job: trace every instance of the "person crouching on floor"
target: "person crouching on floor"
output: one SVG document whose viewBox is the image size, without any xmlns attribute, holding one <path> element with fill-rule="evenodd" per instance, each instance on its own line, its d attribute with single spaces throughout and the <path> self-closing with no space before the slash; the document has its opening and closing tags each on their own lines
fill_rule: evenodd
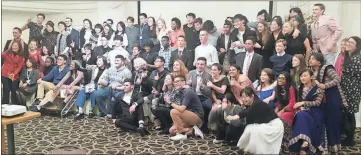
<svg viewBox="0 0 361 155">
<path fill-rule="evenodd" d="M 242 150 L 249 153 L 254 154 L 279 154 L 283 137 L 284 131 L 284 126 L 281 120 L 277 116 L 273 109 L 270 105 L 265 103 L 259 99 L 251 87 L 247 87 L 241 92 L 241 97 L 242 103 L 250 107 L 243 111 L 242 111 L 236 115 L 226 117 L 229 121 L 246 118 L 247 122 L 247 125 L 241 137 L 238 142 L 237 146 Z"/>
<path fill-rule="evenodd" d="M 210 114 L 209 119 L 209 123 L 211 123 L 215 122 L 217 125 L 217 132 L 216 139 L 212 140 L 214 141 L 212 142 L 216 144 L 224 142 L 227 143 L 232 146 L 236 145 L 238 140 L 241 136 L 244 130 L 246 123 L 246 118 L 230 121 L 229 122 L 226 118 L 230 115 L 235 115 L 242 111 L 243 111 L 240 105 L 236 104 L 236 100 L 234 96 L 230 93 L 226 93 L 222 101 L 221 105 L 216 108 L 212 108 L 212 111 L 216 111 Z"/>
<path fill-rule="evenodd" d="M 169 131 L 171 135 L 176 135 L 170 138 L 170 139 L 174 141 L 183 140 L 187 139 L 187 134 L 192 133 L 194 128 L 196 136 L 198 133 L 203 139 L 203 135 L 198 127 L 198 126 L 202 125 L 202 119 L 204 115 L 202 104 L 195 91 L 190 88 L 184 88 L 186 84 L 186 80 L 184 76 L 179 75 L 175 77 L 174 82 L 174 88 L 180 91 L 181 95 L 180 100 L 180 104 L 178 105 L 170 101 L 170 97 L 165 95 L 164 99 L 165 103 L 170 105 L 173 109 L 170 112 L 171 117 L 173 122 L 173 126 L 172 126 Z"/>
<path fill-rule="evenodd" d="M 117 119 L 112 121 L 115 121 L 115 126 L 120 128 L 124 130 L 137 131 L 139 132 L 142 137 L 149 133 L 149 131 L 145 128 L 144 127 L 144 118 L 143 109 L 142 105 L 144 101 L 142 95 L 133 91 L 134 85 L 133 81 L 128 78 L 124 80 L 123 88 L 124 86 L 124 93 L 122 93 L 116 98 L 112 108 L 112 116 L 116 116 Z"/>
</svg>

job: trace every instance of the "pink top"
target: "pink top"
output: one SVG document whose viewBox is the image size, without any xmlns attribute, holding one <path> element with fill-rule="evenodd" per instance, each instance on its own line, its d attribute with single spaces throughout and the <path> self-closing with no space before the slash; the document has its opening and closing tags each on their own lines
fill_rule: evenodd
<svg viewBox="0 0 361 155">
<path fill-rule="evenodd" d="M 336 59 L 334 66 L 337 74 L 338 74 L 341 79 L 342 76 L 342 68 L 344 61 L 344 53 L 340 53 Z"/>
<path fill-rule="evenodd" d="M 178 48 L 178 46 L 177 41 L 179 36 L 181 35 L 185 36 L 185 33 L 184 33 L 183 29 L 179 29 L 178 31 L 173 31 L 169 34 L 171 43 L 171 47 Z"/>
</svg>

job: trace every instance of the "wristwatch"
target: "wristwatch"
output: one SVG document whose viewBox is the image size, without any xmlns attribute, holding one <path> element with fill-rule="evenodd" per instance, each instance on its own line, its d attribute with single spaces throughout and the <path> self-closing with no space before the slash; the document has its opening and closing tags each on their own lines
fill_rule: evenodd
<svg viewBox="0 0 361 155">
<path fill-rule="evenodd" d="M 137 108 L 138 104 L 139 103 L 134 102 L 133 105 L 135 105 Z"/>
</svg>

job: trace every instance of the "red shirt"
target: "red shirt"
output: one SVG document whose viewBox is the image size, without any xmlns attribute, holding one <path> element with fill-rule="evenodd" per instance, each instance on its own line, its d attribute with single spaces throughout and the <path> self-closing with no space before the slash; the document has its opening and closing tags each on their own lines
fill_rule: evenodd
<svg viewBox="0 0 361 155">
<path fill-rule="evenodd" d="M 19 79 L 19 74 L 21 70 L 24 65 L 25 61 L 24 57 L 19 55 L 15 55 L 15 54 L 11 52 L 9 55 L 7 52 L 2 52 L 1 57 L 2 55 L 2 60 L 4 64 L 3 64 L 1 72 L 2 76 L 8 78 L 9 76 L 9 74 L 14 74 L 14 81 L 18 79 Z"/>
<path fill-rule="evenodd" d="M 30 57 L 34 59 L 35 61 L 36 59 L 36 63 L 37 61 L 39 65 L 39 60 L 41 52 L 38 50 L 34 53 L 31 53 L 29 50 L 29 56 L 28 54 L 29 59 Z"/>
</svg>

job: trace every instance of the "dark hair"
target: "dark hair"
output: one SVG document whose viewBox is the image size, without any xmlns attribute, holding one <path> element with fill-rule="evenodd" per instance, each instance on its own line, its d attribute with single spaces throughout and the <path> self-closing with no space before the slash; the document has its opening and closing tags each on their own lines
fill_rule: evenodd
<svg viewBox="0 0 361 155">
<path fill-rule="evenodd" d="M 123 41 L 123 37 L 120 35 L 115 35 L 113 39 L 114 40 L 118 40 Z"/>
<path fill-rule="evenodd" d="M 186 80 L 185 76 L 181 75 L 177 75 L 177 77 L 176 75 L 174 79 L 179 78 L 183 80 L 181 81 L 185 81 Z"/>
<path fill-rule="evenodd" d="M 233 94 L 232 93 L 228 93 L 224 95 L 224 98 L 228 99 L 226 100 L 230 102 L 232 103 L 230 104 L 232 104 L 236 103 L 236 100 Z"/>
<path fill-rule="evenodd" d="M 181 21 L 176 17 L 175 17 L 170 20 L 175 22 L 178 29 L 182 28 L 181 27 Z"/>
<path fill-rule="evenodd" d="M 231 19 L 233 23 L 233 19 L 235 18 L 229 16 L 229 17 L 226 18 L 226 20 L 229 19 Z"/>
<path fill-rule="evenodd" d="M 146 18 L 148 18 L 146 13 L 141 13 L 140 12 L 139 17 L 142 16 Z"/>
<path fill-rule="evenodd" d="M 186 39 L 184 35 L 180 35 L 180 36 L 177 37 L 180 38 L 184 38 L 185 41 Z"/>
<path fill-rule="evenodd" d="M 37 40 L 33 39 L 30 39 L 28 42 L 28 46 L 31 42 L 35 42 L 37 44 L 38 43 Z"/>
<path fill-rule="evenodd" d="M 32 64 L 32 68 L 35 69 L 39 66 L 36 64 L 38 64 L 36 60 L 32 57 L 29 57 L 28 59 Z"/>
<path fill-rule="evenodd" d="M 223 66 L 222 65 L 218 63 L 214 63 L 212 66 L 213 68 L 213 66 L 218 67 L 216 68 L 222 72 L 219 74 L 222 74 L 223 70 Z"/>
<path fill-rule="evenodd" d="M 119 31 L 118 29 L 118 25 L 120 25 L 122 28 L 123 29 L 121 35 L 124 35 L 125 33 L 125 26 L 124 22 L 121 21 L 117 23 L 116 28 L 115 35 L 118 35 Z"/>
<path fill-rule="evenodd" d="M 204 57 L 200 57 L 196 60 L 199 61 L 205 61 L 206 65 L 207 63 L 207 59 Z"/>
<path fill-rule="evenodd" d="M 297 13 L 298 15 L 296 16 L 299 16 L 299 20 L 298 21 L 301 23 L 305 23 L 305 22 L 302 11 L 300 8 L 296 7 L 295 8 L 291 8 L 289 11 L 290 14 L 292 11 Z M 287 20 L 290 20 L 290 16 L 289 19 Z M 297 20 L 297 18 L 295 19 Z"/>
<path fill-rule="evenodd" d="M 318 73 L 320 73 L 320 72 L 322 68 L 322 66 L 326 65 L 325 64 L 325 60 L 326 61 L 322 53 L 317 52 L 313 52 L 315 53 L 312 53 L 310 57 L 314 56 L 312 57 L 316 58 L 314 59 L 320 62 L 320 67 L 319 65 Z M 319 80 L 320 78 L 320 74 L 318 74 L 317 75 L 316 79 Z"/>
<path fill-rule="evenodd" d="M 96 33 L 95 29 L 98 28 L 102 31 L 99 32 L 102 32 L 104 28 L 103 27 L 102 25 L 98 23 L 98 24 L 95 25 L 92 33 L 95 34 Z"/>
<path fill-rule="evenodd" d="M 238 72 L 239 70 L 240 74 L 243 74 L 242 69 L 240 68 L 241 67 L 236 64 L 231 64 L 230 67 L 233 67 L 237 69 Z"/>
<path fill-rule="evenodd" d="M 230 21 L 226 20 L 225 21 L 223 25 L 226 25 L 232 28 L 232 23 Z"/>
<path fill-rule="evenodd" d="M 112 19 L 108 19 L 106 20 L 111 22 L 112 25 L 114 23 Z"/>
<path fill-rule="evenodd" d="M 143 47 L 146 47 L 147 46 L 152 48 L 154 45 L 152 41 L 151 40 L 148 40 L 144 41 L 144 43 Z"/>
<path fill-rule="evenodd" d="M 203 29 L 207 31 L 210 31 L 214 29 L 214 23 L 210 20 L 206 20 L 203 24 Z"/>
<path fill-rule="evenodd" d="M 18 30 L 21 34 L 22 32 L 22 30 L 18 27 L 14 27 L 13 30 Z"/>
<path fill-rule="evenodd" d="M 153 25 L 148 25 L 149 27 L 149 31 L 153 33 L 154 34 L 156 34 L 156 28 L 157 30 L 156 21 L 154 17 L 148 17 L 148 21 L 149 19 L 153 20 Z"/>
<path fill-rule="evenodd" d="M 194 22 L 195 23 L 203 24 L 201 23 L 203 23 L 203 19 L 199 17 L 195 19 Z"/>
<path fill-rule="evenodd" d="M 245 41 L 250 40 L 251 40 L 254 45 L 256 42 L 256 38 L 252 36 L 248 36 L 250 37 L 247 37 Z"/>
<path fill-rule="evenodd" d="M 53 65 L 55 61 L 55 59 L 53 57 L 49 56 L 45 59 L 49 59 L 50 60 Z"/>
<path fill-rule="evenodd" d="M 99 60 L 97 59 L 102 59 L 104 68 L 108 68 L 107 58 L 103 56 L 100 56 L 96 59 Z"/>
<path fill-rule="evenodd" d="M 6 49 L 7 54 L 13 53 L 14 51 L 12 50 L 12 46 L 15 42 L 19 47 L 19 53 L 17 53 L 21 56 L 24 56 L 24 50 L 20 41 L 18 41 L 14 40 L 11 45 L 8 46 L 10 47 L 7 51 Z"/>
<path fill-rule="evenodd" d="M 41 13 L 38 13 L 37 16 L 42 16 L 45 21 L 45 14 Z"/>
<path fill-rule="evenodd" d="M 263 14 L 264 14 L 264 17 L 266 22 L 270 21 L 270 18 L 268 12 L 264 9 L 260 10 L 257 14 L 257 16 L 259 16 Z"/>
<path fill-rule="evenodd" d="M 84 18 L 83 23 L 86 21 L 88 21 L 89 25 L 89 27 L 92 31 L 96 32 L 92 29 L 92 23 L 89 19 L 85 19 Z M 85 35 L 85 28 L 83 27 L 80 31 L 80 33 L 83 33 L 83 31 Z"/>
<path fill-rule="evenodd" d="M 197 16 L 193 13 L 189 13 L 186 15 L 186 17 L 191 16 L 194 20 L 196 17 Z"/>
<path fill-rule="evenodd" d="M 124 56 L 120 55 L 116 55 L 115 58 L 119 58 L 123 61 L 125 61 L 125 60 Z"/>
<path fill-rule="evenodd" d="M 313 5 L 316 6 L 320 7 L 320 9 L 325 11 L 325 5 L 321 3 L 317 3 Z M 321 13 L 324 14 L 324 13 L 325 12 Z"/>
<path fill-rule="evenodd" d="M 140 53 L 141 49 L 141 48 L 139 44 L 134 44 L 132 48 L 133 50 L 135 46 L 139 51 Z"/>
<path fill-rule="evenodd" d="M 255 98 L 257 96 L 254 91 L 253 88 L 252 88 L 248 86 L 244 88 L 241 92 L 241 96 L 244 94 L 249 97 L 251 97 L 253 95 Z"/>
<path fill-rule="evenodd" d="M 283 46 L 287 47 L 287 41 L 284 39 L 280 39 L 278 40 L 277 40 L 275 44 L 280 43 L 282 43 Z"/>
<path fill-rule="evenodd" d="M 48 25 L 52 27 L 53 29 L 53 31 L 51 32 L 47 32 L 49 31 L 45 28 L 43 32 L 43 35 L 47 36 L 48 35 L 51 33 L 55 33 L 54 24 L 52 21 L 47 21 L 46 25 Z"/>
<path fill-rule="evenodd" d="M 344 66 L 348 64 L 352 63 L 351 58 L 351 56 L 353 56 L 361 54 L 361 38 L 357 36 L 353 36 L 349 38 L 348 37 L 347 41 L 351 39 L 355 40 L 356 44 L 356 48 L 354 52 L 350 55 L 348 50 L 347 52 L 346 50 L 345 55 L 344 62 Z"/>
<path fill-rule="evenodd" d="M 264 72 L 265 72 L 269 78 L 269 83 L 272 84 L 274 82 L 275 78 L 274 74 L 272 69 L 268 68 L 265 68 L 261 71 Z M 262 89 L 262 82 L 260 82 L 260 85 Z"/>
<path fill-rule="evenodd" d="M 109 31 L 107 35 L 106 35 L 104 31 L 103 32 L 102 34 L 107 36 L 110 38 L 108 39 L 109 41 L 114 31 L 111 26 L 112 25 L 106 24 L 104 27 L 105 30 L 105 27 L 109 27 Z"/>
<path fill-rule="evenodd" d="M 273 17 L 275 18 L 271 21 L 274 22 L 272 21 L 276 22 L 276 23 L 280 28 L 278 29 L 282 29 L 283 23 L 282 24 L 282 19 L 277 18 Z"/>
<path fill-rule="evenodd" d="M 304 84 L 300 82 L 300 87 L 299 85 L 297 100 L 298 98 L 300 102 L 301 101 L 303 93 Z M 309 69 L 305 68 L 307 69 L 302 70 L 299 75 L 300 78 L 302 74 L 306 72 L 310 74 L 310 76 L 313 76 L 313 71 Z"/>
<path fill-rule="evenodd" d="M 162 37 L 163 40 L 163 38 L 168 40 L 169 42 L 170 38 L 166 35 Z M 179 37 L 178 36 L 178 38 L 179 38 Z"/>
<path fill-rule="evenodd" d="M 62 57 L 66 62 L 67 60 L 67 56 L 63 54 L 62 54 L 57 57 Z"/>
<path fill-rule="evenodd" d="M 68 17 L 66 17 L 66 19 L 70 19 L 71 22 L 73 22 L 72 18 Z"/>
<path fill-rule="evenodd" d="M 284 75 L 286 80 L 286 84 L 285 84 L 284 88 L 278 84 L 277 85 L 275 91 L 275 100 L 279 102 L 283 107 L 287 106 L 289 103 L 289 95 L 290 91 L 289 90 L 292 85 L 292 80 L 291 75 L 287 72 L 283 71 L 285 72 L 282 72 L 278 75 Z"/>
<path fill-rule="evenodd" d="M 92 50 L 92 45 L 93 44 L 89 43 L 84 45 L 84 49 L 87 49 L 85 48 Z"/>
<path fill-rule="evenodd" d="M 157 56 L 155 60 L 160 59 L 164 64 L 165 60 L 164 57 L 160 56 Z"/>
<path fill-rule="evenodd" d="M 134 23 L 134 17 L 129 16 L 127 19 L 127 22 L 129 20 Z"/>
<path fill-rule="evenodd" d="M 236 14 L 233 19 L 239 19 L 241 22 L 243 20 L 244 21 L 244 25 L 247 26 L 248 21 L 247 17 L 241 14 Z"/>
<path fill-rule="evenodd" d="M 134 81 L 132 79 L 128 78 L 127 78 L 125 79 L 124 79 L 123 83 L 129 82 L 131 85 L 134 85 Z"/>
<path fill-rule="evenodd" d="M 59 26 L 60 24 L 64 25 L 64 26 L 66 30 L 67 26 L 65 22 L 61 21 L 59 22 L 58 23 Z"/>
</svg>

